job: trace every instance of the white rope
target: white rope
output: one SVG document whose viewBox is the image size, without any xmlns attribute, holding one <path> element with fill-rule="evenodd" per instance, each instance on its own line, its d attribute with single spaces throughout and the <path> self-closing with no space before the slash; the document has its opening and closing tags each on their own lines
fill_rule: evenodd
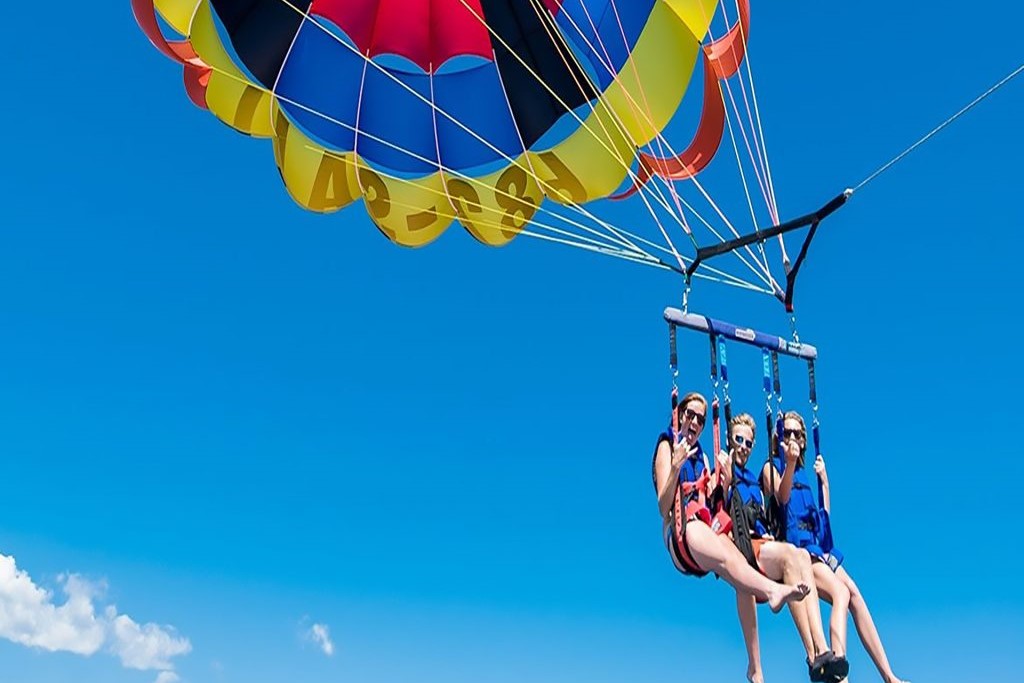
<svg viewBox="0 0 1024 683">
<path fill-rule="evenodd" d="M 888 162 L 883 165 L 854 187 L 847 191 L 851 194 L 859 190 L 907 156 L 942 130 L 950 125 L 1022 72 L 1024 68 L 1024 63 L 956 113 Z"/>
</svg>

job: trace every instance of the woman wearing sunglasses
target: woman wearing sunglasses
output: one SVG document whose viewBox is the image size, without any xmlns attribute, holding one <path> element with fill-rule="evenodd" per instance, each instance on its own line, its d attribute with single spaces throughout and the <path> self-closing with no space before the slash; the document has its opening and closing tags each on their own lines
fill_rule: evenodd
<svg viewBox="0 0 1024 683">
<path fill-rule="evenodd" d="M 666 432 L 659 437 L 652 467 L 653 478 L 663 522 L 663 537 L 676 568 L 684 574 L 701 577 L 713 572 L 725 580 L 736 589 L 768 603 L 773 612 L 778 612 L 786 602 L 802 600 L 810 590 L 806 583 L 778 583 L 753 569 L 728 537 L 716 533 L 710 526 L 711 520 L 706 501 L 715 484 L 698 440 L 706 420 L 707 402 L 698 392 L 684 396 L 677 409 L 678 433 Z"/>
<path fill-rule="evenodd" d="M 836 656 L 829 648 L 824 634 L 809 552 L 791 544 L 774 540 L 770 534 L 763 496 L 756 474 L 747 467 L 754 443 L 755 423 L 750 414 L 740 414 L 731 419 L 728 429 L 729 452 L 719 455 L 724 488 L 729 492 L 729 504 L 732 515 L 734 541 L 752 566 L 766 575 L 781 574 L 788 580 L 804 583 L 810 588 L 809 599 L 789 607 L 805 648 L 811 681 L 839 681 L 846 677 L 849 667 L 845 657 Z M 753 597 L 737 592 L 737 606 L 748 656 L 748 680 L 754 683 L 763 683 L 757 632 L 756 604 Z"/>
<path fill-rule="evenodd" d="M 785 537 L 788 542 L 808 550 L 811 556 L 814 579 L 820 595 L 832 605 L 830 625 L 832 646 L 837 656 L 845 656 L 847 649 L 847 612 L 851 613 L 861 641 L 871 657 L 885 683 L 902 683 L 900 679 L 893 673 L 864 598 L 848 573 L 840 564 L 842 558 L 833 552 L 825 552 L 822 547 L 826 530 L 804 467 L 807 441 L 804 419 L 795 411 L 784 414 L 781 455 L 777 454 L 763 468 L 761 478 L 762 488 L 766 496 L 775 496 L 781 506 Z M 823 458 L 819 455 L 812 466 L 821 483 L 822 508 L 827 515 L 830 508 L 830 492 L 828 478 Z"/>
</svg>

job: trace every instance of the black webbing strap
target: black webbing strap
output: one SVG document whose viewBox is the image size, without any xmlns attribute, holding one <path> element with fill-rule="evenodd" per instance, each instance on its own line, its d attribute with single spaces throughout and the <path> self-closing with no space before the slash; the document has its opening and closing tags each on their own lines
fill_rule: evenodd
<svg viewBox="0 0 1024 683">
<path fill-rule="evenodd" d="M 670 357 L 670 368 L 674 373 L 678 367 L 677 342 L 677 332 L 676 325 L 669 323 L 669 343 L 670 349 L 669 353 Z"/>
<path fill-rule="evenodd" d="M 801 217 L 721 243 L 698 249 L 696 258 L 692 261 L 685 271 L 686 280 L 688 284 L 697 269 L 704 261 L 756 243 L 762 243 L 773 237 L 791 232 L 795 230 L 810 226 L 799 255 L 793 267 L 787 275 L 787 288 L 785 293 L 776 295 L 791 312 L 793 293 L 795 286 L 796 276 L 806 256 L 811 241 L 820 223 L 846 203 L 849 194 L 843 192 L 816 211 Z"/>
</svg>

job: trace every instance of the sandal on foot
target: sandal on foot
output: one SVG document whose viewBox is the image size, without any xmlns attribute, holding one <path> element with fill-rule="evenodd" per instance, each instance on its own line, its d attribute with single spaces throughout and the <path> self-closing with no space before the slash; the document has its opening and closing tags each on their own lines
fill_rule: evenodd
<svg viewBox="0 0 1024 683">
<path fill-rule="evenodd" d="M 849 662 L 845 656 L 836 656 L 833 654 L 831 660 L 824 664 L 824 674 L 826 683 L 839 683 L 847 678 L 849 671 Z"/>
<path fill-rule="evenodd" d="M 807 660 L 810 681 L 813 683 L 832 683 L 831 678 L 827 677 L 828 668 L 834 657 L 833 651 L 826 651 L 816 657 L 813 661 Z"/>
</svg>

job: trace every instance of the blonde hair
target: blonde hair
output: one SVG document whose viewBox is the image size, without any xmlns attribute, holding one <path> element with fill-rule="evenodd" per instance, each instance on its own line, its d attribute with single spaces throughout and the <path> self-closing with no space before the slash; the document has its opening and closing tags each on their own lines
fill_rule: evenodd
<svg viewBox="0 0 1024 683">
<path fill-rule="evenodd" d="M 802 436 L 798 441 L 800 441 L 801 445 L 799 460 L 800 466 L 803 466 L 807 445 L 807 433 L 805 421 L 801 415 L 794 411 L 788 411 L 783 416 L 783 420 L 793 420 L 799 423 Z"/>
<path fill-rule="evenodd" d="M 700 402 L 703 406 L 706 414 L 708 410 L 708 404 L 706 399 L 700 392 L 690 392 L 683 396 L 677 405 L 676 411 L 677 419 L 681 419 L 686 406 L 691 402 L 696 401 Z"/>
<path fill-rule="evenodd" d="M 733 417 L 730 421 L 728 427 L 729 434 L 731 435 L 734 428 L 741 425 L 747 427 L 751 430 L 752 435 L 756 435 L 756 427 L 755 422 L 751 415 L 747 413 L 742 413 Z"/>
</svg>

